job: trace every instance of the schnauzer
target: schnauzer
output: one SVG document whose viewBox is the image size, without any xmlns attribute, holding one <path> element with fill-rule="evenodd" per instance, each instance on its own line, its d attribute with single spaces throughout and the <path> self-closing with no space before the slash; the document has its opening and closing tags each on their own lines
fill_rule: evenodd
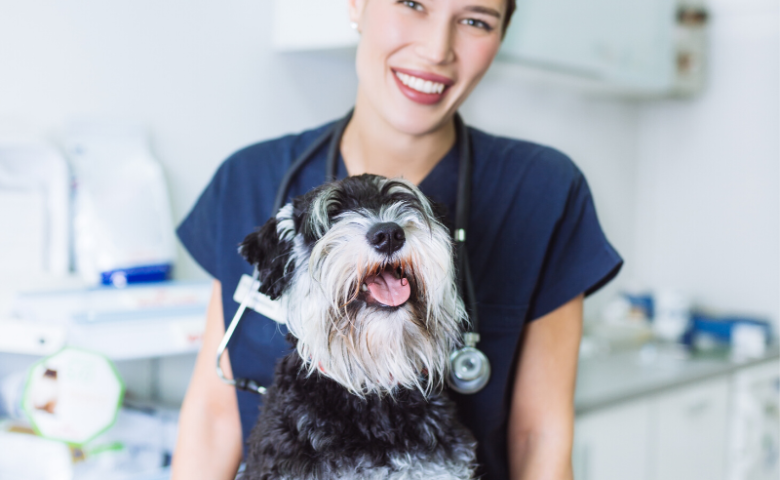
<svg viewBox="0 0 780 480">
<path fill-rule="evenodd" d="M 241 244 L 240 253 L 259 270 L 260 292 L 282 303 L 294 350 L 277 364 L 274 382 L 265 397 L 260 417 L 250 436 L 245 479 L 317 479 L 471 479 L 475 466 L 475 439 L 456 418 L 454 405 L 441 390 L 449 370 L 449 353 L 460 344 L 461 324 L 468 319 L 455 282 L 451 236 L 442 222 L 441 211 L 412 184 L 404 180 L 364 174 L 324 185 L 290 202 Z"/>
</svg>

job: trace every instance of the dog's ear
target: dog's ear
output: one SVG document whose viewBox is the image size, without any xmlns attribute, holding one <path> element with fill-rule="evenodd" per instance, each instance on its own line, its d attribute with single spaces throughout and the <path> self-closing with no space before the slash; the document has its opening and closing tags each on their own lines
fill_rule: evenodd
<svg viewBox="0 0 780 480">
<path fill-rule="evenodd" d="M 274 300 L 281 296 L 289 283 L 294 266 L 290 257 L 292 249 L 292 242 L 290 238 L 279 238 L 279 222 L 276 217 L 272 217 L 268 222 L 254 232 L 246 236 L 239 248 L 240 254 L 250 263 L 256 266 L 259 273 L 260 286 L 259 291 Z"/>
<path fill-rule="evenodd" d="M 330 210 L 336 206 L 336 201 L 324 202 L 319 202 L 318 206 L 326 206 L 326 209 L 318 208 L 314 208 L 315 200 L 323 197 L 326 190 L 333 190 L 332 183 L 326 183 L 315 188 L 303 195 L 293 198 L 291 204 L 288 204 L 290 209 L 289 214 L 296 232 L 307 246 L 312 246 L 327 228 L 329 221 Z"/>
</svg>

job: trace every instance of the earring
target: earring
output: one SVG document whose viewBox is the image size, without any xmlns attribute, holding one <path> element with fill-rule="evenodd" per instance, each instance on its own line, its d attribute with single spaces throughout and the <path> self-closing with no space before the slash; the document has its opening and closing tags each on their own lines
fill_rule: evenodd
<svg viewBox="0 0 780 480">
<path fill-rule="evenodd" d="M 354 30 L 358 30 L 358 23 L 353 21 L 350 22 L 350 27 Z"/>
</svg>

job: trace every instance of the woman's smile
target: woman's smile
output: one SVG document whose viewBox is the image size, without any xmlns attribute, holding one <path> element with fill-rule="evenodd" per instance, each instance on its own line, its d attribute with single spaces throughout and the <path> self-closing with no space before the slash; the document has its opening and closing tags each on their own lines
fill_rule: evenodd
<svg viewBox="0 0 780 480">
<path fill-rule="evenodd" d="M 445 95 L 449 87 L 456 83 L 452 80 L 443 76 L 431 73 L 414 70 L 394 68 L 392 70 L 398 87 L 403 94 L 412 101 L 425 105 L 430 105 L 438 103 Z"/>
<path fill-rule="evenodd" d="M 351 0 L 351 17 L 361 35 L 356 61 L 359 82 L 356 106 L 356 118 L 365 119 L 368 115 L 377 117 L 400 133 L 413 136 L 447 133 L 451 128 L 451 118 L 488 69 L 501 43 L 501 22 L 505 9 L 504 0 Z"/>
</svg>

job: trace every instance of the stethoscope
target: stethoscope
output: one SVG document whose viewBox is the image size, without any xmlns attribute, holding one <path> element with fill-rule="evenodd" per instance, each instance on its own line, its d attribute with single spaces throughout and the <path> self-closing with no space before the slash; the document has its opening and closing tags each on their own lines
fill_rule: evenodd
<svg viewBox="0 0 780 480">
<path fill-rule="evenodd" d="M 455 263 L 461 296 L 466 298 L 471 328 L 463 334 L 464 346 L 450 353 L 450 373 L 446 381 L 452 389 L 463 394 L 472 394 L 481 390 L 488 382 L 491 372 L 490 364 L 486 355 L 475 346 L 480 341 L 476 294 L 472 279 L 466 246 L 466 233 L 470 207 L 472 155 L 469 133 L 459 114 L 455 113 L 454 119 L 460 156 L 455 223 L 453 238 L 455 243 Z M 339 150 L 342 136 L 352 116 L 351 110 L 346 116 L 327 129 L 298 156 L 286 173 L 279 186 L 272 212 L 278 212 L 286 200 L 290 185 L 295 176 L 323 145 L 329 141 L 326 163 L 326 182 L 335 181 L 337 177 Z M 265 394 L 267 389 L 253 380 L 242 378 L 227 379 L 220 365 L 220 361 L 253 294 L 259 287 L 258 272 L 255 268 L 250 288 L 244 296 L 218 348 L 216 358 L 216 371 L 221 380 L 241 390 Z"/>
</svg>

